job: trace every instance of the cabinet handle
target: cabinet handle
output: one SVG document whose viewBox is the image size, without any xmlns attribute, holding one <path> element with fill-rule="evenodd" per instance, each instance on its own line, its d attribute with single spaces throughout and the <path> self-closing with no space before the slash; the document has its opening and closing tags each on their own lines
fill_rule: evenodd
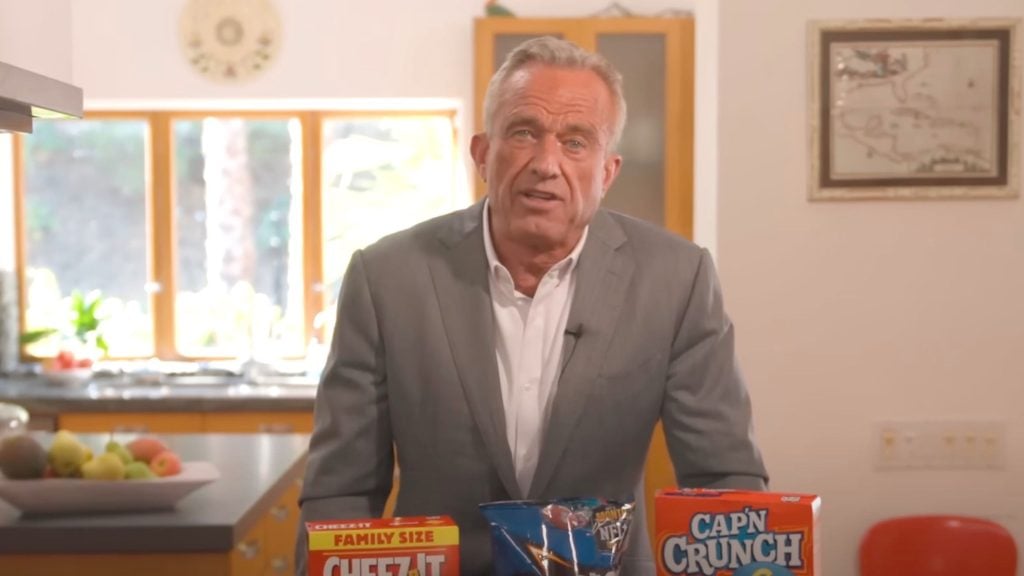
<svg viewBox="0 0 1024 576">
<path fill-rule="evenodd" d="M 149 433 L 149 427 L 144 424 L 120 424 L 113 427 L 113 433 Z"/>
<path fill-rule="evenodd" d="M 286 573 L 290 567 L 290 563 L 288 558 L 282 556 L 278 556 L 273 558 L 270 562 L 270 567 L 273 573 Z"/>
<path fill-rule="evenodd" d="M 278 521 L 286 521 L 289 516 L 289 512 L 287 507 L 282 505 L 278 505 L 271 508 L 270 513 L 273 518 Z"/>
<path fill-rule="evenodd" d="M 253 540 L 240 543 L 236 546 L 238 551 L 244 560 L 251 560 L 257 557 L 260 552 L 260 544 L 258 540 Z"/>
<path fill-rule="evenodd" d="M 257 430 L 261 433 L 290 433 L 294 431 L 294 427 L 290 423 L 276 422 L 272 423 L 260 423 Z"/>
</svg>

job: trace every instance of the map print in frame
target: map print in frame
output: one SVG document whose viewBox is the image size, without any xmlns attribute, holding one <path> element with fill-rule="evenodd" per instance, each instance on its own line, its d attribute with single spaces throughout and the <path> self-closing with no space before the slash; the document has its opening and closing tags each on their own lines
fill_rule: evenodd
<svg viewBox="0 0 1024 576">
<path fill-rule="evenodd" d="M 1018 37 L 1019 21 L 930 21 L 811 22 L 809 39 L 811 66 L 811 175 L 810 200 L 845 199 L 971 197 L 1018 197 L 1018 124 L 1020 108 Z"/>
</svg>

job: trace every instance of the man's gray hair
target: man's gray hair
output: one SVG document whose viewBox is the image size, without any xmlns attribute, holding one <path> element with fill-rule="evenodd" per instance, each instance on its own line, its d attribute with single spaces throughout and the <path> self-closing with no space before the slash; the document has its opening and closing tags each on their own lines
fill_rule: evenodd
<svg viewBox="0 0 1024 576">
<path fill-rule="evenodd" d="M 616 115 L 608 149 L 615 150 L 623 133 L 627 112 L 622 86 L 622 76 L 609 61 L 599 54 L 588 52 L 571 42 L 553 37 L 546 36 L 529 40 L 521 44 L 509 53 L 502 65 L 490 79 L 484 99 L 484 115 L 485 131 L 490 135 L 494 126 L 494 116 L 505 81 L 515 72 L 531 64 L 540 64 L 549 66 L 593 71 L 605 83 L 613 97 Z"/>
</svg>

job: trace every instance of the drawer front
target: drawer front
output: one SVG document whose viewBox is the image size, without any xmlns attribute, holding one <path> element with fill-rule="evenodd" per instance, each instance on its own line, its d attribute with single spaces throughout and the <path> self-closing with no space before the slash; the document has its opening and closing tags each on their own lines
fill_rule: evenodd
<svg viewBox="0 0 1024 576">
<path fill-rule="evenodd" d="M 290 575 L 294 573 L 294 553 L 296 537 L 299 526 L 299 513 L 298 500 L 300 492 L 300 484 L 294 481 L 268 513 L 265 520 L 266 526 L 267 562 L 265 573 L 269 575 L 286 574 Z"/>
<path fill-rule="evenodd" d="M 231 554 L 231 576 L 264 576 L 264 571 L 266 567 L 267 554 L 266 547 L 266 519 L 263 519 L 237 544 Z"/>
<path fill-rule="evenodd" d="M 205 424 L 207 432 L 216 433 L 311 433 L 313 428 L 313 412 L 244 412 L 228 413 L 211 413 L 205 414 Z"/>
<path fill-rule="evenodd" d="M 103 413 L 63 413 L 58 418 L 58 427 L 77 433 L 95 432 L 100 433 L 131 433 L 142 434 L 165 433 L 200 433 L 204 430 L 203 415 L 198 413 L 121 412 L 107 412 Z"/>
</svg>

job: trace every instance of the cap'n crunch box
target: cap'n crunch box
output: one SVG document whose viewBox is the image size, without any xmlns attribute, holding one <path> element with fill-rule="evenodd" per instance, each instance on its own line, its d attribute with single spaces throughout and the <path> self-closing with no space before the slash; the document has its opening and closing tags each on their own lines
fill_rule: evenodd
<svg viewBox="0 0 1024 576">
<path fill-rule="evenodd" d="M 655 498 L 655 522 L 658 546 L 657 570 L 659 576 L 812 576 L 820 573 L 819 537 L 817 527 L 821 499 L 815 495 L 704 489 L 683 489 L 679 490 L 659 490 Z"/>
<path fill-rule="evenodd" d="M 457 525 L 447 516 L 425 517 L 405 517 L 344 521 L 319 521 L 306 523 L 309 547 L 307 569 L 308 576 L 459 576 L 459 534 Z"/>
</svg>

